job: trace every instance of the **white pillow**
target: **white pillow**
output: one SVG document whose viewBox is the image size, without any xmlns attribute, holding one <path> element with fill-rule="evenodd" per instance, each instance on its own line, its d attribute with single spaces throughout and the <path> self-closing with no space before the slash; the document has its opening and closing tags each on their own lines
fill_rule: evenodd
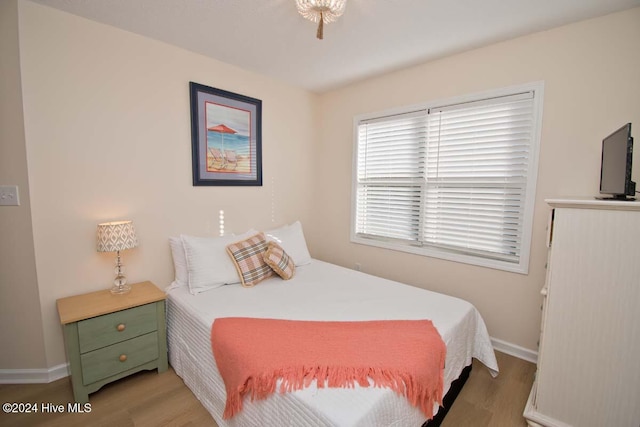
<svg viewBox="0 0 640 427">
<path fill-rule="evenodd" d="M 180 237 L 170 237 L 169 240 L 174 266 L 175 275 L 174 282 L 171 287 L 172 288 L 188 285 L 188 268 L 183 243 Z"/>
<path fill-rule="evenodd" d="M 311 257 L 306 244 L 301 223 L 297 220 L 295 223 L 265 232 L 268 241 L 274 241 L 280 245 L 289 256 L 293 259 L 295 266 L 305 265 L 311 263 Z"/>
<path fill-rule="evenodd" d="M 247 238 L 257 233 L 257 230 L 250 230 L 240 235 L 233 235 L 214 238 L 180 235 L 184 248 L 188 274 L 188 285 L 191 294 L 197 294 L 201 292 L 228 284 L 240 283 L 240 279 L 233 263 L 226 251 L 226 246 L 230 244 Z"/>
</svg>

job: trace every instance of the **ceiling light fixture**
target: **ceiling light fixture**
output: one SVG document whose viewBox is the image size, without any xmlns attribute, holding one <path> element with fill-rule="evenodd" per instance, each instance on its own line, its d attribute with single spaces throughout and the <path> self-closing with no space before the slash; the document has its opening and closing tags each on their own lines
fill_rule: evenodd
<svg viewBox="0 0 640 427">
<path fill-rule="evenodd" d="M 336 21 L 344 12 L 346 0 L 296 0 L 296 3 L 298 11 L 304 18 L 314 22 L 318 22 L 317 37 L 319 39 L 323 39 L 323 27 L 324 23 L 330 23 Z"/>
</svg>

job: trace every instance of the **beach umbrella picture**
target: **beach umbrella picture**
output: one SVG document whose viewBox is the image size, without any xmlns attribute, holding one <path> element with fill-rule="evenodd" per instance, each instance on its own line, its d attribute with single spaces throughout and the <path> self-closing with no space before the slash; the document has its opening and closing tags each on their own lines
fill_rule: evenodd
<svg viewBox="0 0 640 427">
<path fill-rule="evenodd" d="M 224 153 L 224 134 L 234 134 L 238 133 L 234 130 L 228 127 L 223 124 L 218 124 L 220 125 L 209 127 L 207 131 L 211 131 L 221 133 L 222 141 L 222 153 Z"/>
<path fill-rule="evenodd" d="M 191 146 L 193 186 L 262 186 L 262 101 L 242 95 L 192 82 L 189 82 L 191 111 Z"/>
</svg>

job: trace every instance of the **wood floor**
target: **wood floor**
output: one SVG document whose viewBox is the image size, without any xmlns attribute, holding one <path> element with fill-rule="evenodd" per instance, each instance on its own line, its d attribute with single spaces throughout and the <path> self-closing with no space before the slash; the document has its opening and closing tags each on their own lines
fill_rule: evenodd
<svg viewBox="0 0 640 427">
<path fill-rule="evenodd" d="M 536 369 L 535 364 L 498 352 L 496 352 L 500 373 L 496 378 L 492 378 L 487 368 L 474 359 L 471 375 L 440 427 L 526 427 L 527 424 L 522 414 L 532 386 Z"/>
<path fill-rule="evenodd" d="M 90 396 L 91 413 L 68 413 L 68 404 L 73 401 L 69 377 L 49 384 L 11 385 L 0 385 L 0 402 L 37 403 L 39 408 L 42 403 L 62 404 L 66 413 L 8 414 L 0 413 L 0 426 L 103 426 L 108 427 L 145 426 L 179 426 L 216 427 L 215 421 L 171 368 L 166 372 L 158 375 L 155 371 L 143 372 L 108 385 Z M 535 365 L 496 351 L 501 373 L 495 378 L 491 378 L 487 369 L 475 360 L 472 372 L 465 386 L 444 421 L 442 427 L 526 427 L 522 414 L 533 380 Z"/>
</svg>

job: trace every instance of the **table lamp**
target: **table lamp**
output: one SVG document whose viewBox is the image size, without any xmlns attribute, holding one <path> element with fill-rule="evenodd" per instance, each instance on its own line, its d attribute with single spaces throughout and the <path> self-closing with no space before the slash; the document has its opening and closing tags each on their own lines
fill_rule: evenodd
<svg viewBox="0 0 640 427">
<path fill-rule="evenodd" d="M 125 294 L 131 290 L 131 286 L 126 284 L 127 280 L 122 271 L 123 264 L 121 264 L 120 251 L 136 247 L 138 246 L 138 241 L 132 221 L 117 221 L 98 224 L 97 233 L 97 252 L 117 252 L 114 284 L 111 289 L 111 293 L 116 294 Z"/>
</svg>

